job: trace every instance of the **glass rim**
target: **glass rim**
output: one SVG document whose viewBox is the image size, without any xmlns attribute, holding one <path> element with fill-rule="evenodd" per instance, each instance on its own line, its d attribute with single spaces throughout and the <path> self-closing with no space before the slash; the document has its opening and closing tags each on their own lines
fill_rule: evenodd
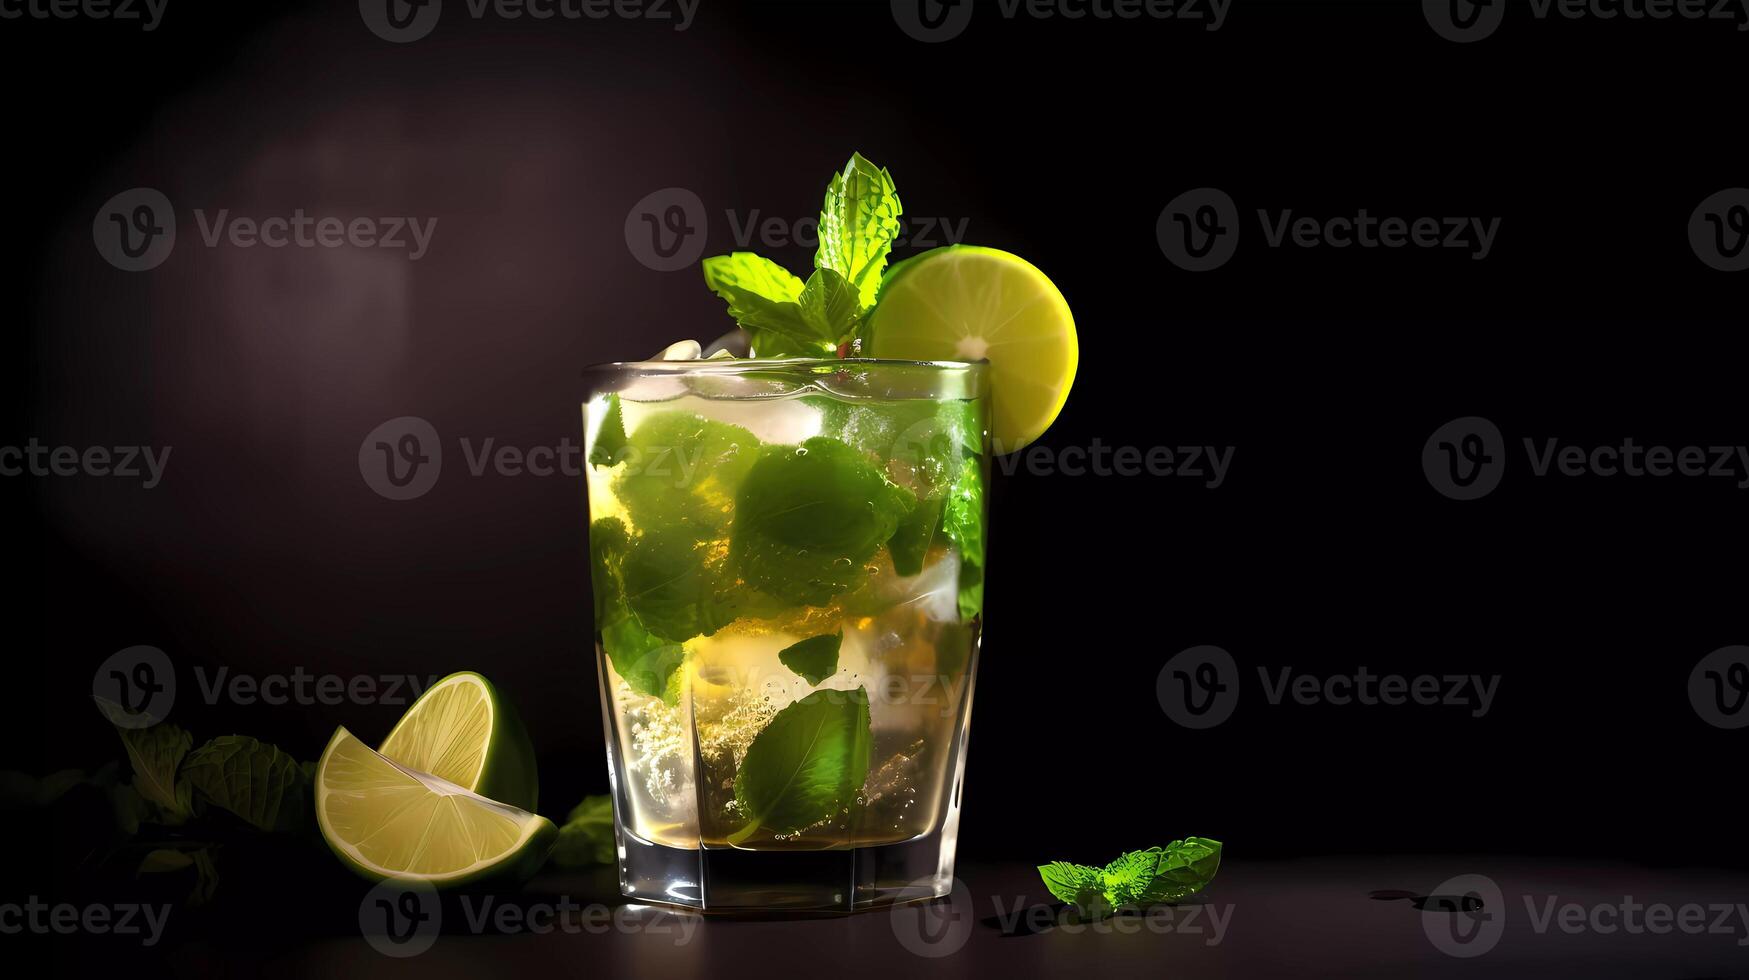
<svg viewBox="0 0 1749 980">
<path fill-rule="evenodd" d="M 963 372 L 989 368 L 988 358 L 972 361 L 894 359 L 884 358 L 791 357 L 787 358 L 728 358 L 681 360 L 650 360 L 602 362 L 585 366 L 584 374 L 635 371 L 676 374 L 699 373 L 732 375 L 747 372 L 792 369 L 808 370 L 849 367 L 874 368 L 907 368 L 955 372 Z"/>
</svg>

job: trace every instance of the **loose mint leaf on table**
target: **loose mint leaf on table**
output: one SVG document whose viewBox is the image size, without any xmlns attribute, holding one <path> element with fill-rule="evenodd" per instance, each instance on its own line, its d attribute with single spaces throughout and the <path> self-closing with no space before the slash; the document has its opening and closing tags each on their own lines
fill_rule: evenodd
<svg viewBox="0 0 1749 980">
<path fill-rule="evenodd" d="M 815 357 L 828 355 L 836 345 L 837 337 L 822 330 L 819 321 L 809 319 L 802 305 L 805 283 L 774 262 L 750 252 L 737 252 L 708 258 L 702 263 L 706 285 L 728 303 L 730 314 L 749 335 L 751 354 L 760 357 L 800 356 Z"/>
<path fill-rule="evenodd" d="M 181 823 L 193 814 L 190 785 L 178 778 L 178 769 L 192 747 L 193 740 L 190 734 L 174 724 L 159 722 L 148 727 L 138 728 L 117 725 L 116 730 L 122 741 L 133 770 L 132 786 L 141 798 L 154 808 L 154 817 L 166 824 Z M 99 708 L 112 723 L 127 714 L 121 706 L 101 698 L 96 698 Z"/>
<path fill-rule="evenodd" d="M 612 799 L 605 795 L 587 796 L 571 810 L 560 830 L 549 859 L 554 866 L 567 870 L 614 863 L 617 856 Z"/>
<path fill-rule="evenodd" d="M 177 776 L 190 785 L 209 804 L 230 812 L 259 829 L 266 831 L 293 831 L 304 825 L 306 817 L 306 786 L 303 768 L 296 760 L 274 746 L 249 737 L 232 735 L 212 739 L 184 759 Z"/>
<path fill-rule="evenodd" d="M 733 789 L 740 812 L 749 821 L 728 840 L 738 844 L 762 828 L 771 834 L 790 834 L 833 818 L 853 804 L 867 777 L 873 745 L 867 691 L 860 687 L 852 691 L 818 690 L 780 710 L 752 740 L 736 774 Z"/>
<path fill-rule="evenodd" d="M 591 465 L 599 467 L 611 467 L 620 461 L 627 447 L 627 439 L 623 422 L 623 412 L 618 394 L 610 394 L 606 397 L 607 409 L 596 435 L 589 459 Z"/>
<path fill-rule="evenodd" d="M 836 673 L 843 634 L 841 630 L 832 634 L 826 634 L 805 639 L 782 650 L 778 656 L 782 664 L 814 685 Z"/>
<path fill-rule="evenodd" d="M 857 153 L 829 183 L 819 223 L 819 244 L 815 259 L 816 268 L 836 271 L 857 289 L 862 309 L 873 307 L 892 244 L 899 230 L 902 206 L 890 174 Z"/>
<path fill-rule="evenodd" d="M 864 455 L 836 440 L 817 436 L 797 446 L 768 446 L 740 486 L 729 560 L 749 585 L 788 602 L 822 606 L 867 580 L 866 563 L 893 534 L 901 520 L 915 504 L 914 496 L 888 482 Z"/>
<path fill-rule="evenodd" d="M 651 415 L 638 426 L 628 440 L 625 470 L 615 477 L 613 490 L 639 528 L 683 529 L 701 541 L 720 537 L 728 525 L 737 487 L 759 458 L 760 441 L 746 429 L 680 410 Z"/>
<path fill-rule="evenodd" d="M 1219 868 L 1222 845 L 1217 841 L 1194 837 L 1169 843 L 1159 857 L 1152 883 L 1137 897 L 1137 904 L 1145 906 L 1176 901 L 1203 889 L 1211 882 Z"/>
<path fill-rule="evenodd" d="M 1050 893 L 1060 901 L 1073 906 L 1085 913 L 1102 915 L 1109 911 L 1104 898 L 1104 883 L 1101 869 L 1065 862 L 1054 862 L 1038 868 L 1041 879 Z"/>
<path fill-rule="evenodd" d="M 963 460 L 959 475 L 948 491 L 942 519 L 942 531 L 954 544 L 960 556 L 958 607 L 961 619 L 971 619 L 981 613 L 983 602 L 983 572 L 985 561 L 985 494 L 982 468 L 978 457 Z"/>
<path fill-rule="evenodd" d="M 1178 901 L 1207 887 L 1219 869 L 1221 842 L 1192 837 L 1160 847 L 1126 853 L 1101 869 L 1061 862 L 1039 866 L 1041 880 L 1056 898 L 1075 907 L 1083 916 L 1102 917 L 1119 908 L 1141 908 Z"/>
</svg>

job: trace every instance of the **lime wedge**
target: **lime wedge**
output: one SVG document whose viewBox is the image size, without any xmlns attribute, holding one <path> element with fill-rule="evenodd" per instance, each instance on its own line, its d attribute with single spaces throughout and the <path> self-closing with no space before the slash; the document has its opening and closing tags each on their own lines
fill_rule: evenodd
<svg viewBox="0 0 1749 980">
<path fill-rule="evenodd" d="M 314 780 L 318 824 L 326 841 L 343 862 L 365 877 L 421 880 L 439 886 L 479 883 L 488 879 L 520 880 L 537 871 L 558 835 L 555 826 L 543 817 L 485 798 L 447 780 L 397 764 L 340 727 L 330 741 L 318 765 Z"/>
<path fill-rule="evenodd" d="M 538 804 L 538 779 L 532 742 L 513 710 L 484 677 L 470 670 L 449 675 L 432 686 L 408 709 L 378 750 L 400 766 L 433 776 L 494 801 L 533 811 Z"/>
<path fill-rule="evenodd" d="M 1041 271 L 1016 255 L 990 248 L 955 244 L 925 252 L 894 266 L 886 275 L 871 320 L 864 352 L 872 357 L 920 360 L 990 361 L 992 442 L 997 453 L 1013 452 L 1033 442 L 1049 428 L 1066 402 L 1078 365 L 1078 341 L 1071 311 L 1058 289 Z"/>
</svg>

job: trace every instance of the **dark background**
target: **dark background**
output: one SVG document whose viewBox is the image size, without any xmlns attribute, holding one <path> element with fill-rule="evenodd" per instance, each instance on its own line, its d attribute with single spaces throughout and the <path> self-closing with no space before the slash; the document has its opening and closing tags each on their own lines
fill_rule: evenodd
<svg viewBox="0 0 1749 980">
<path fill-rule="evenodd" d="M 8 95 L 6 274 L 11 353 L 0 360 L 5 443 L 174 446 L 162 487 L 114 479 L 0 478 L 13 580 L 0 602 L 12 635 L 2 769 L 90 768 L 119 750 L 88 698 L 96 664 L 135 643 L 162 647 L 178 666 L 177 722 L 203 737 L 237 730 L 314 759 L 337 723 L 379 739 L 401 709 L 202 704 L 194 668 L 377 675 L 481 669 L 513 697 L 536 736 L 548 815 L 607 785 L 593 667 L 580 480 L 468 475 L 458 438 L 528 447 L 578 439 L 579 368 L 717 334 L 729 323 L 694 271 L 654 273 L 628 252 L 622 226 L 635 201 L 666 186 L 695 190 L 713 214 L 707 254 L 734 249 L 722 209 L 811 217 L 827 177 L 855 148 L 893 171 L 909 214 L 966 218 L 968 240 L 1019 252 L 1050 273 L 1076 310 L 1083 359 L 1072 398 L 1044 445 L 1236 446 L 1232 473 L 1216 491 L 1189 479 L 1012 475 L 995 487 L 985 641 L 965 799 L 962 856 L 975 861 L 1087 860 L 1193 833 L 1226 840 L 1231 856 L 1436 852 L 1606 857 L 1675 865 L 1747 865 L 1735 784 L 1746 735 L 1707 726 L 1686 700 L 1688 672 L 1706 652 L 1743 640 L 1745 492 L 1726 479 L 1531 479 L 1517 442 L 1741 444 L 1743 278 L 1704 267 L 1686 242 L 1688 215 L 1712 192 L 1746 184 L 1740 142 L 1743 36 L 1731 24 L 1513 20 L 1476 45 L 1442 40 L 1413 3 L 1236 3 L 1226 24 L 1003 21 L 987 1 L 962 38 L 924 45 L 901 34 L 885 4 L 703 2 L 691 30 L 637 21 L 473 21 L 455 0 L 430 38 L 393 46 L 366 31 L 354 3 L 171 4 L 159 30 L 88 21 L 0 21 L 0 81 Z M 431 253 L 202 248 L 192 209 L 238 213 L 437 216 Z M 1265 249 L 1255 209 L 1326 216 L 1500 216 L 1494 252 Z M 1494 708 L 1266 705 L 1253 669 L 1502 675 Z M 1203 643 L 1232 651 L 1249 685 L 1231 722 L 1206 733 L 1181 729 L 1160 710 L 1154 680 L 1172 653 Z M 1465 504 L 1435 494 L 1419 467 L 1428 434 L 1466 414 L 1498 423 L 1515 455 L 1497 492 Z M 445 476 L 418 501 L 385 501 L 360 479 L 357 446 L 371 428 L 402 414 L 428 418 L 445 439 Z M 1247 228 L 1231 264 L 1196 276 L 1167 263 L 1154 235 L 1165 202 L 1202 185 L 1232 194 Z M 177 251 L 154 272 L 120 273 L 92 248 L 91 217 L 117 191 L 158 187 L 178 209 Z M 798 269 L 811 250 L 758 248 Z"/>
</svg>

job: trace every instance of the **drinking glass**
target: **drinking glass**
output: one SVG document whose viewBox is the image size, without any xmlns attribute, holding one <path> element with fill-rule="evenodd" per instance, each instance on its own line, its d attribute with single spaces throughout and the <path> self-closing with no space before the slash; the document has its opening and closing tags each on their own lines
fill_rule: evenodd
<svg viewBox="0 0 1749 980">
<path fill-rule="evenodd" d="M 850 910 L 945 895 L 951 887 L 974 677 L 980 644 L 989 452 L 986 364 L 836 359 L 716 360 L 615 363 L 590 369 L 583 411 L 595 641 L 623 894 L 704 909 Z"/>
</svg>

